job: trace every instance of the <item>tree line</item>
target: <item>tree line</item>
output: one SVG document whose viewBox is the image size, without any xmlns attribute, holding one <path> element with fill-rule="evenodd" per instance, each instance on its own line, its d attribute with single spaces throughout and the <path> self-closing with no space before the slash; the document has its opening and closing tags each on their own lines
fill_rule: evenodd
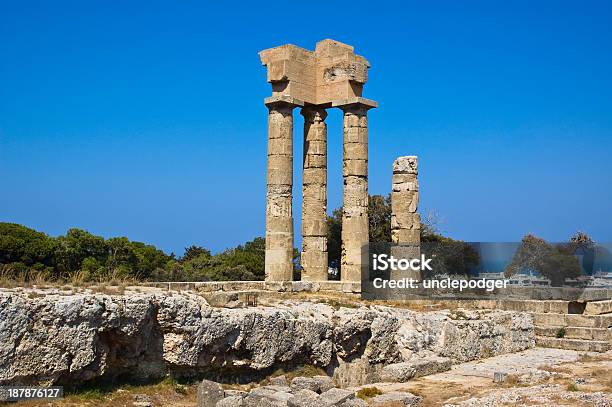
<svg viewBox="0 0 612 407">
<path fill-rule="evenodd" d="M 69 229 L 64 236 L 53 237 L 16 223 L 0 223 L 0 272 L 4 278 L 19 278 L 23 280 L 34 280 L 38 278 L 55 281 L 69 281 L 77 276 L 79 280 L 95 282 L 120 278 L 144 281 L 203 281 L 264 280 L 265 239 L 260 237 L 216 254 L 203 247 L 193 245 L 186 248 L 183 256 L 177 256 L 173 253 L 167 254 L 153 245 L 129 240 L 125 237 L 102 238 L 82 229 Z M 369 242 L 391 242 L 391 207 L 390 196 L 373 195 L 369 199 Z M 339 273 L 332 273 L 331 278 L 339 278 L 340 273 L 342 208 L 336 208 L 328 218 L 328 237 L 329 267 Z M 426 219 L 421 228 L 421 240 L 425 242 L 438 242 L 453 243 L 460 251 L 469 250 L 468 246 L 437 233 L 435 219 Z M 294 248 L 295 279 L 299 279 L 299 251 Z M 468 262 L 461 265 L 467 273 Z"/>
</svg>

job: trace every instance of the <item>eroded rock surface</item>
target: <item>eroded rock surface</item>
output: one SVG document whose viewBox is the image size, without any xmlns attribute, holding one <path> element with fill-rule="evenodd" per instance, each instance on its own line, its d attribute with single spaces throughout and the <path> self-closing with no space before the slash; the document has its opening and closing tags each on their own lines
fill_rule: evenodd
<svg viewBox="0 0 612 407">
<path fill-rule="evenodd" d="M 328 305 L 309 302 L 285 302 L 273 307 L 257 307 L 237 309 L 212 308 L 198 295 L 171 292 L 133 293 L 122 295 L 86 294 L 28 296 L 27 292 L 0 292 L 0 384 L 75 384 L 127 374 L 135 378 L 159 377 L 169 373 L 216 375 L 223 377 L 248 377 L 269 372 L 274 368 L 310 364 L 326 369 L 339 386 L 359 385 L 375 379 L 384 366 L 433 356 L 449 358 L 454 363 L 522 350 L 534 346 L 533 324 L 528 314 L 503 311 L 471 313 L 462 319 L 456 319 L 448 312 L 418 312 L 379 306 L 336 309 Z"/>
</svg>

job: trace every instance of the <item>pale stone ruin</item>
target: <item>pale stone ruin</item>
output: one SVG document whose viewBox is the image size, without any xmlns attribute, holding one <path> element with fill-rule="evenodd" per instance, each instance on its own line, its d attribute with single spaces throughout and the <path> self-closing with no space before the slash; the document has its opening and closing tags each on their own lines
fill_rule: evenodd
<svg viewBox="0 0 612 407">
<path fill-rule="evenodd" d="M 392 242 L 396 244 L 408 244 L 418 246 L 420 243 L 421 221 L 420 216 L 417 212 L 419 195 L 418 174 L 418 158 L 415 156 L 398 157 L 393 164 L 392 193 L 391 197 L 392 205 L 391 230 Z"/>
<path fill-rule="evenodd" d="M 418 174 L 418 158 L 414 156 L 404 156 L 396 159 L 393 164 L 391 203 L 392 208 L 391 221 L 391 238 L 394 245 L 391 249 L 392 255 L 397 258 L 411 259 L 420 257 L 420 244 L 421 222 L 420 216 L 417 212 L 419 195 Z M 422 279 L 419 271 L 392 271 L 391 278 L 412 278 L 418 280 Z"/>
<path fill-rule="evenodd" d="M 293 108 L 300 107 L 305 120 L 304 131 L 302 234 L 303 239 L 302 262 L 302 281 L 327 281 L 328 262 L 326 213 L 327 209 L 327 147 L 326 108 L 337 107 L 343 110 L 343 198 L 341 280 L 348 282 L 360 281 L 362 261 L 360 248 L 368 242 L 368 140 L 367 111 L 377 106 L 376 102 L 362 97 L 362 88 L 367 80 L 368 60 L 354 53 L 353 47 L 331 40 L 323 40 L 317 44 L 314 52 L 292 45 L 285 45 L 261 51 L 259 55 L 263 65 L 267 66 L 268 80 L 272 85 L 272 96 L 264 100 L 269 110 L 268 123 L 268 150 L 265 265 L 266 281 L 291 281 L 293 270 L 293 244 L 294 238 L 292 210 L 293 145 Z"/>
</svg>

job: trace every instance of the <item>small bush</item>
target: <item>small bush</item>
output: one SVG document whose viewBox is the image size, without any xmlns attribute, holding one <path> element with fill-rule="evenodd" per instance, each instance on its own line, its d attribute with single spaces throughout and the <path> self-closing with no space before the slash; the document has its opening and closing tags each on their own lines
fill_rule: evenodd
<svg viewBox="0 0 612 407">
<path fill-rule="evenodd" d="M 572 392 L 580 390 L 578 388 L 578 386 L 574 383 L 569 383 L 567 386 L 567 390 Z"/>
<path fill-rule="evenodd" d="M 566 334 L 566 331 L 564 327 L 562 327 L 558 329 L 555 334 L 556 338 L 564 338 Z"/>
<path fill-rule="evenodd" d="M 357 393 L 357 397 L 362 399 L 365 400 L 372 397 L 383 394 L 381 390 L 376 387 L 367 387 L 360 389 Z"/>
</svg>

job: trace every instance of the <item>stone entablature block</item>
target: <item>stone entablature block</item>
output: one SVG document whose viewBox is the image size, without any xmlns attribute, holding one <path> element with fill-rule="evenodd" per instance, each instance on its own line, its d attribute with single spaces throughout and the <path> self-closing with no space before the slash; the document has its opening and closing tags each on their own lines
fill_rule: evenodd
<svg viewBox="0 0 612 407">
<path fill-rule="evenodd" d="M 283 96 L 292 98 L 303 103 L 319 105 L 342 105 L 351 100 L 361 99 L 367 103 L 376 103 L 362 98 L 363 85 L 367 82 L 367 72 L 370 65 L 364 57 L 355 54 L 353 47 L 330 39 L 326 39 L 317 43 L 315 51 L 310 51 L 290 44 L 264 50 L 259 53 L 262 64 L 268 68 L 267 79 L 272 86 L 272 97 L 278 97 Z"/>
</svg>

